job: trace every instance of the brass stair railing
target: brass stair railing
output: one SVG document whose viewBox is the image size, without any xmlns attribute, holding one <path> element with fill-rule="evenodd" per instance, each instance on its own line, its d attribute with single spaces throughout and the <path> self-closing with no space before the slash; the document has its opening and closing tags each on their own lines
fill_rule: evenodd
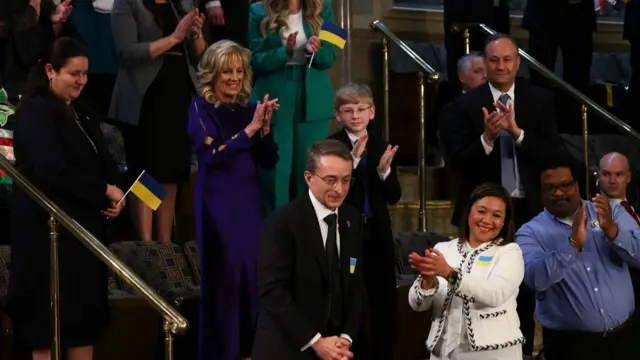
<svg viewBox="0 0 640 360">
<path fill-rule="evenodd" d="M 61 224 L 66 228 L 85 246 L 113 271 L 147 300 L 151 306 L 159 312 L 164 317 L 163 328 L 165 335 L 165 360 L 173 360 L 173 335 L 184 333 L 188 328 L 188 322 L 182 315 L 111 252 L 94 236 L 63 211 L 32 184 L 18 171 L 13 167 L 5 157 L 0 155 L 0 168 L 19 186 L 37 203 L 50 214 L 48 222 L 50 233 L 51 320 L 52 331 L 51 360 L 62 360 L 60 341 L 59 283 L 58 276 L 59 272 L 58 255 L 58 225 Z"/>
<path fill-rule="evenodd" d="M 383 68 L 384 106 L 384 134 L 385 140 L 389 141 L 389 127 L 390 122 L 389 117 L 389 70 L 388 41 L 390 40 L 416 63 L 423 69 L 417 74 L 419 85 L 418 89 L 420 102 L 419 113 L 419 122 L 420 126 L 419 135 L 418 162 L 419 196 L 418 230 L 423 232 L 427 230 L 426 199 L 426 145 L 425 132 L 426 126 L 425 119 L 426 115 L 425 102 L 425 84 L 424 75 L 426 72 L 428 81 L 433 87 L 436 94 L 439 81 L 439 76 L 437 72 L 408 46 L 401 40 L 381 22 L 377 19 L 369 25 L 375 30 L 379 31 L 384 35 L 382 40 L 383 50 Z M 432 104 L 435 99 L 430 99 Z"/>
<path fill-rule="evenodd" d="M 554 73 L 525 51 L 519 48 L 518 50 L 520 57 L 527 61 L 532 68 L 551 81 L 559 86 L 565 92 L 578 101 L 581 105 L 582 131 L 584 151 L 583 155 L 584 159 L 586 175 L 586 192 L 587 198 L 590 198 L 590 177 L 589 162 L 588 139 L 588 110 L 592 111 L 623 132 L 640 141 L 640 134 L 627 124 L 606 110 L 601 106 Z M 496 35 L 497 32 L 485 24 L 477 24 L 476 26 L 488 35 Z M 465 36 L 465 50 L 468 50 L 469 36 Z M 469 33 L 468 28 L 465 28 L 465 34 Z"/>
</svg>

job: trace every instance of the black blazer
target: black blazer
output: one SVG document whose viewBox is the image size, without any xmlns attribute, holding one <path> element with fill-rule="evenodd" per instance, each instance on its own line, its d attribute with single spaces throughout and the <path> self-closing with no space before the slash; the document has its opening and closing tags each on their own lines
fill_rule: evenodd
<svg viewBox="0 0 640 360">
<path fill-rule="evenodd" d="M 596 31 L 596 16 L 594 4 L 592 0 L 584 0 L 578 5 L 570 5 L 568 0 L 527 0 L 522 22 L 522 28 L 530 31 L 543 32 L 555 32 L 570 29 L 573 31 Z"/>
<path fill-rule="evenodd" d="M 382 140 L 377 138 L 370 133 L 367 145 L 367 161 L 366 168 L 361 162 L 353 172 L 354 180 L 346 199 L 346 203 L 352 206 L 362 213 L 364 210 L 365 188 L 363 179 L 367 176 L 369 187 L 369 199 L 372 211 L 375 218 L 374 224 L 382 238 L 393 239 L 393 234 L 391 228 L 391 223 L 387 205 L 394 205 L 400 200 L 401 194 L 401 188 L 398 180 L 395 162 L 392 162 L 390 174 L 383 182 L 378 175 L 377 168 L 381 157 L 389 144 Z M 341 141 L 352 151 L 353 146 L 346 132 L 343 130 L 332 135 L 330 138 Z"/>
<path fill-rule="evenodd" d="M 501 183 L 500 143 L 496 141 L 492 152 L 487 156 L 482 145 L 480 138 L 484 130 L 484 122 L 482 107 L 486 107 L 489 111 L 494 111 L 493 98 L 489 85 L 485 84 L 455 99 L 443 109 L 439 120 L 440 135 L 447 155 L 456 171 L 461 175 L 462 183 L 455 207 L 452 224 L 458 225 L 462 210 L 475 186 L 487 181 Z M 536 158 L 540 157 L 541 152 L 560 148 L 552 94 L 548 91 L 523 82 L 517 82 L 515 88 L 515 102 L 516 120 L 519 126 L 525 133 L 523 141 L 516 149 L 519 174 L 527 199 L 530 216 L 537 214 L 542 208 L 539 198 L 539 181 L 536 172 Z"/>
<path fill-rule="evenodd" d="M 293 360 L 318 359 L 311 348 L 300 351 L 318 332 L 322 334 L 328 326 L 330 298 L 329 273 L 324 244 L 315 211 L 308 194 L 304 194 L 271 214 L 263 223 L 258 265 L 258 278 L 260 297 L 260 308 L 252 356 L 253 360 Z M 342 263 L 345 324 L 344 331 L 356 343 L 363 316 L 364 283 L 362 273 L 362 243 L 360 227 L 360 214 L 348 205 L 342 205 L 338 211 L 340 242 L 340 255 Z M 355 271 L 351 275 L 349 263 L 351 258 L 356 259 Z"/>
</svg>

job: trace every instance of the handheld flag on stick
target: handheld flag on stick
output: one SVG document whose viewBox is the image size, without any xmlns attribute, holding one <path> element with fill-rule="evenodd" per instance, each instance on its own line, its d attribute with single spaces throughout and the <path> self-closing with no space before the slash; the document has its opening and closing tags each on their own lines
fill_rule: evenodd
<svg viewBox="0 0 640 360">
<path fill-rule="evenodd" d="M 166 196 L 167 192 L 164 187 L 143 170 L 138 178 L 124 195 L 122 199 L 124 199 L 130 191 L 148 206 L 155 211 L 160 205 Z"/>
<path fill-rule="evenodd" d="M 340 48 L 340 49 L 344 49 L 348 35 L 348 31 L 343 29 L 337 25 L 331 22 L 324 21 L 321 28 L 318 38 L 319 40 L 328 42 Z M 315 53 L 311 57 L 309 64 L 310 69 Z"/>
</svg>

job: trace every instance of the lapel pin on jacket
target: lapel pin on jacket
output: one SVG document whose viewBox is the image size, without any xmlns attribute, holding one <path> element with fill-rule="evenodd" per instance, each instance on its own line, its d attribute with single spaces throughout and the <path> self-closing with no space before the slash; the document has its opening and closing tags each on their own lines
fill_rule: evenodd
<svg viewBox="0 0 640 360">
<path fill-rule="evenodd" d="M 350 222 L 348 219 L 346 222 L 348 228 L 350 228 Z"/>
<path fill-rule="evenodd" d="M 350 258 L 350 274 L 354 274 L 355 272 L 357 260 L 356 258 Z"/>
</svg>

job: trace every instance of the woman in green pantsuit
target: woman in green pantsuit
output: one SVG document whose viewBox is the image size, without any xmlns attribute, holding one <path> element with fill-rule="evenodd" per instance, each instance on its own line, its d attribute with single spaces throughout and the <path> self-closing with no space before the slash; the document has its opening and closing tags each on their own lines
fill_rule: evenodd
<svg viewBox="0 0 640 360">
<path fill-rule="evenodd" d="M 303 177 L 305 166 L 307 149 L 315 142 L 327 137 L 329 133 L 329 124 L 333 116 L 334 91 L 330 80 L 326 72 L 335 62 L 335 46 L 327 42 L 319 42 L 318 35 L 323 21 L 334 21 L 330 0 L 264 0 L 251 5 L 249 15 L 249 46 L 252 53 L 251 63 L 255 80 L 253 96 L 258 99 L 269 93 L 271 98 L 279 98 L 280 109 L 273 114 L 271 131 L 279 148 L 280 159 L 275 170 L 262 172 L 261 178 L 266 206 L 269 212 L 290 201 L 291 188 L 293 184 L 296 194 L 302 194 L 308 190 Z"/>
</svg>

